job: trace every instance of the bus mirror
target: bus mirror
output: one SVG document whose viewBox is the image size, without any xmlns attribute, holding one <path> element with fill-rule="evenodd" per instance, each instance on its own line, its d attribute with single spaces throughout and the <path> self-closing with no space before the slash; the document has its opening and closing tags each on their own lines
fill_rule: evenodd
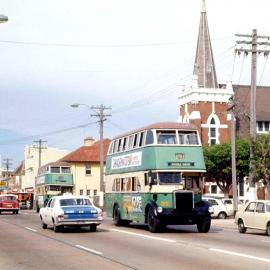
<svg viewBox="0 0 270 270">
<path fill-rule="evenodd" d="M 158 184 L 157 183 L 157 179 L 150 177 L 149 178 L 149 184 L 150 186 Z"/>
</svg>

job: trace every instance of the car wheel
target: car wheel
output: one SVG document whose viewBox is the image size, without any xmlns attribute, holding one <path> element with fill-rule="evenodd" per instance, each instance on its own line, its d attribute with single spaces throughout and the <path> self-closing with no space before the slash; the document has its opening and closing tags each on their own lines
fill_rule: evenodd
<svg viewBox="0 0 270 270">
<path fill-rule="evenodd" d="M 200 233 L 208 233 L 210 229 L 211 225 L 211 218 L 207 217 L 204 218 L 197 223 L 197 228 Z"/>
<path fill-rule="evenodd" d="M 0 210 L 0 216 L 2 212 Z"/>
<path fill-rule="evenodd" d="M 119 226 L 120 226 L 124 223 L 123 222 L 121 218 L 120 210 L 118 206 L 115 206 L 114 211 L 113 219 L 114 225 Z"/>
<path fill-rule="evenodd" d="M 270 236 L 270 223 L 268 223 L 267 226 L 267 235 Z"/>
<path fill-rule="evenodd" d="M 47 229 L 47 224 L 45 224 L 42 220 L 42 229 Z"/>
<path fill-rule="evenodd" d="M 162 231 L 165 228 L 163 227 L 161 222 L 155 215 L 154 207 L 151 206 L 148 211 L 147 217 L 147 221 L 148 227 L 150 232 L 154 233 Z"/>
<path fill-rule="evenodd" d="M 218 214 L 218 218 L 221 219 L 226 219 L 227 218 L 227 214 L 225 212 L 221 212 Z"/>
<path fill-rule="evenodd" d="M 238 229 L 240 233 L 245 233 L 246 231 L 246 227 L 244 226 L 244 222 L 240 219 L 238 222 Z"/>
<path fill-rule="evenodd" d="M 61 228 L 60 226 L 56 226 L 54 222 L 53 223 L 53 228 L 54 232 L 60 232 Z"/>
<path fill-rule="evenodd" d="M 94 225 L 90 225 L 90 231 L 92 232 L 96 232 L 97 226 L 96 224 L 92 224 Z"/>
</svg>

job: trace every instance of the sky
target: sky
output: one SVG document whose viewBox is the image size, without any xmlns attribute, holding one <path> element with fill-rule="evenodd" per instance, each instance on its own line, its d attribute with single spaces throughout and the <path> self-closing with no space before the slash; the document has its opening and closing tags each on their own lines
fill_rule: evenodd
<svg viewBox="0 0 270 270">
<path fill-rule="evenodd" d="M 184 87 L 188 88 L 191 84 L 200 16 L 201 0 L 39 0 L 0 0 L 0 13 L 8 16 L 9 21 L 0 25 L 0 109 L 0 155 L 4 158 L 12 158 L 15 168 L 23 158 L 23 150 L 25 145 L 39 139 L 46 140 L 48 146 L 72 151 L 81 146 L 85 137 L 90 136 L 99 139 L 97 119 L 90 115 L 94 113 L 86 106 L 72 109 L 71 104 L 78 103 L 93 106 L 102 105 L 113 108 L 105 112 L 110 115 L 105 123 L 104 136 L 110 138 L 127 131 L 160 121 L 178 121 L 178 94 Z M 251 34 L 252 29 L 257 29 L 259 35 L 270 35 L 269 26 L 270 0 L 206 0 L 206 7 L 216 67 L 218 82 L 223 83 L 231 79 L 235 84 L 250 84 L 250 57 L 235 56 L 236 33 Z M 270 85 L 270 63 L 262 56 L 258 58 L 258 85 Z"/>
</svg>

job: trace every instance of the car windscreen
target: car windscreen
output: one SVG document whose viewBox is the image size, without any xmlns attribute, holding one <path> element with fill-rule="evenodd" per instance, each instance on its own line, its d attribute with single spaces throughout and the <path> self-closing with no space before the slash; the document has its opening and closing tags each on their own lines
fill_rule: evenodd
<svg viewBox="0 0 270 270">
<path fill-rule="evenodd" d="M 92 205 L 89 199 L 79 198 L 71 198 L 67 199 L 61 199 L 60 202 L 60 206 L 80 206 L 85 205 L 87 206 Z"/>
</svg>

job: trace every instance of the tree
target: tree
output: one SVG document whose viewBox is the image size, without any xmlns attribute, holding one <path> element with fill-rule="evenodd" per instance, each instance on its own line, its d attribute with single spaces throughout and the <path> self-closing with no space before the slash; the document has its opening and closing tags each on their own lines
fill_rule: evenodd
<svg viewBox="0 0 270 270">
<path fill-rule="evenodd" d="M 231 145 L 227 143 L 222 144 L 211 146 L 204 146 L 204 155 L 206 166 L 206 173 L 205 177 L 207 181 L 216 182 L 218 186 L 224 194 L 228 194 L 230 187 L 232 183 L 231 162 Z M 236 165 L 237 171 L 236 171 L 238 179 L 243 179 L 244 176 L 248 175 L 249 167 L 249 153 L 250 149 L 249 142 L 243 139 L 236 139 Z"/>
<path fill-rule="evenodd" d="M 254 158 L 256 163 L 256 167 L 257 179 L 263 179 L 265 186 L 266 184 L 267 190 L 267 199 L 270 199 L 270 134 L 264 134 L 257 137 L 254 143 Z"/>
</svg>

